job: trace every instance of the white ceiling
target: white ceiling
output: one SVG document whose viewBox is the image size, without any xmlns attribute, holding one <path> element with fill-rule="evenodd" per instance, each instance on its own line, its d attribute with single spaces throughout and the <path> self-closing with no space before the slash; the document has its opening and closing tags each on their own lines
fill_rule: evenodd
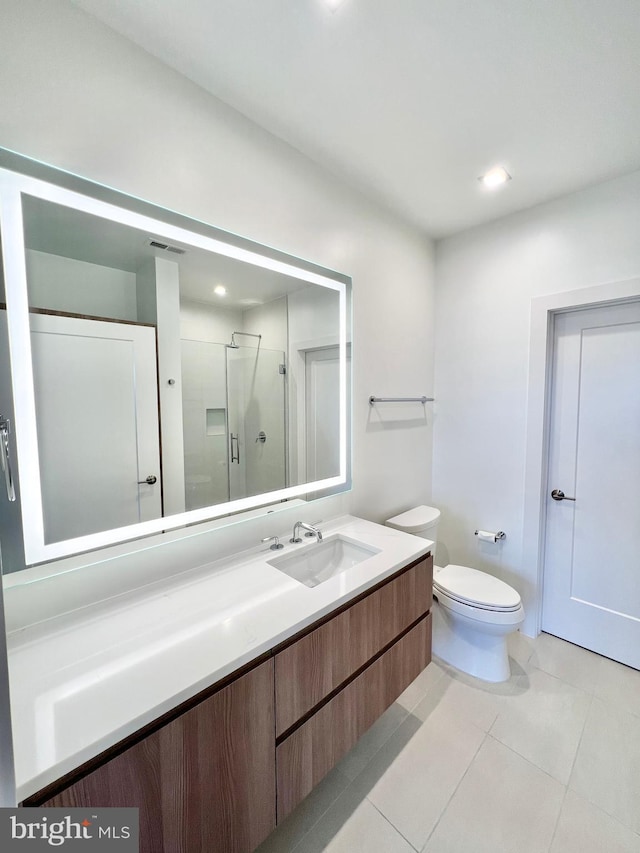
<svg viewBox="0 0 640 853">
<path fill-rule="evenodd" d="M 78 5 L 334 173 L 437 238 L 640 168 L 640 0 L 347 0 L 333 13 L 323 0 L 73 0 Z M 476 178 L 496 162 L 505 166 L 514 179 L 492 195 L 481 188 Z"/>
<path fill-rule="evenodd" d="M 151 257 L 158 257 L 175 262 L 179 268 L 181 301 L 195 301 L 229 309 L 243 310 L 273 301 L 291 293 L 307 290 L 316 287 L 299 279 L 253 264 L 202 249 L 192 245 L 167 239 L 162 232 L 152 233 L 34 197 L 26 196 L 23 203 L 25 242 L 27 248 L 136 274 Z M 184 250 L 184 255 L 153 248 L 150 244 L 151 239 Z M 227 289 L 225 297 L 216 296 L 213 289 L 219 283 Z M 330 304 L 337 297 L 334 290 L 326 290 L 326 298 Z"/>
</svg>

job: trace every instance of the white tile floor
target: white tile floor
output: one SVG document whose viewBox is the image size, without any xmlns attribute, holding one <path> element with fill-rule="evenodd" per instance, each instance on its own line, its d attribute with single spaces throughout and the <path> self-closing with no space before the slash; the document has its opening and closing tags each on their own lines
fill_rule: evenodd
<svg viewBox="0 0 640 853">
<path fill-rule="evenodd" d="M 512 677 L 509 682 L 493 686 L 464 675 L 433 661 L 357 745 L 259 849 L 259 853 L 415 853 L 640 853 L 640 673 L 546 634 L 532 640 L 517 633 L 510 643 Z"/>
</svg>

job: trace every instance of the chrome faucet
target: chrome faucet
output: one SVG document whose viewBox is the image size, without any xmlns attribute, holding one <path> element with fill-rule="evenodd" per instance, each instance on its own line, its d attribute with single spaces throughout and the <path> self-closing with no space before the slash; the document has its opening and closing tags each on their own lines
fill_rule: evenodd
<svg viewBox="0 0 640 853">
<path fill-rule="evenodd" d="M 318 528 L 304 522 L 299 521 L 294 524 L 292 539 L 289 539 L 290 543 L 297 544 L 303 542 L 299 535 L 300 527 L 308 531 L 308 535 L 316 535 L 318 542 L 322 541 L 322 533 Z"/>
</svg>

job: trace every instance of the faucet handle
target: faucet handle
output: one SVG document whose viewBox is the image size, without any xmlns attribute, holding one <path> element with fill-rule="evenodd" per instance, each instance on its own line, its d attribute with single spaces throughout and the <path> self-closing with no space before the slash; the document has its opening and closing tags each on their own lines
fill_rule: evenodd
<svg viewBox="0 0 640 853">
<path fill-rule="evenodd" d="M 316 537 L 316 533 L 311 531 L 307 531 L 305 534 L 306 539 L 307 538 L 311 538 Z M 323 521 L 324 520 L 320 519 L 318 520 L 310 523 L 312 527 L 315 527 Z"/>
<path fill-rule="evenodd" d="M 309 532 L 312 536 L 316 536 L 318 541 L 322 541 L 322 532 L 317 528 L 304 521 L 298 521 L 294 524 L 292 537 L 289 541 L 294 544 L 297 544 L 303 542 L 299 535 L 299 530 L 301 528 Z"/>
<path fill-rule="evenodd" d="M 270 545 L 270 550 L 277 551 L 275 550 L 280 550 L 284 548 L 283 544 L 279 542 L 279 537 L 275 536 L 270 536 L 265 538 L 260 541 L 263 543 L 269 542 L 273 540 L 273 544 Z"/>
</svg>

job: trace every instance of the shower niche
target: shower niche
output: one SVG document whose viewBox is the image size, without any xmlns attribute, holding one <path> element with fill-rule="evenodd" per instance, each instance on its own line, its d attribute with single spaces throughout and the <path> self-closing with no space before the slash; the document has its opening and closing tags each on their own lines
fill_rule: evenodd
<svg viewBox="0 0 640 853">
<path fill-rule="evenodd" d="M 5 571 L 297 497 L 324 494 L 348 487 L 348 368 L 350 279 L 196 221 L 0 150 L 0 227 L 4 277 L 0 294 L 0 334 L 11 353 L 11 373 L 0 370 L 0 400 L 11 398 L 24 550 L 24 564 L 5 567 Z M 17 525 L 0 518 L 3 530 Z"/>
</svg>

